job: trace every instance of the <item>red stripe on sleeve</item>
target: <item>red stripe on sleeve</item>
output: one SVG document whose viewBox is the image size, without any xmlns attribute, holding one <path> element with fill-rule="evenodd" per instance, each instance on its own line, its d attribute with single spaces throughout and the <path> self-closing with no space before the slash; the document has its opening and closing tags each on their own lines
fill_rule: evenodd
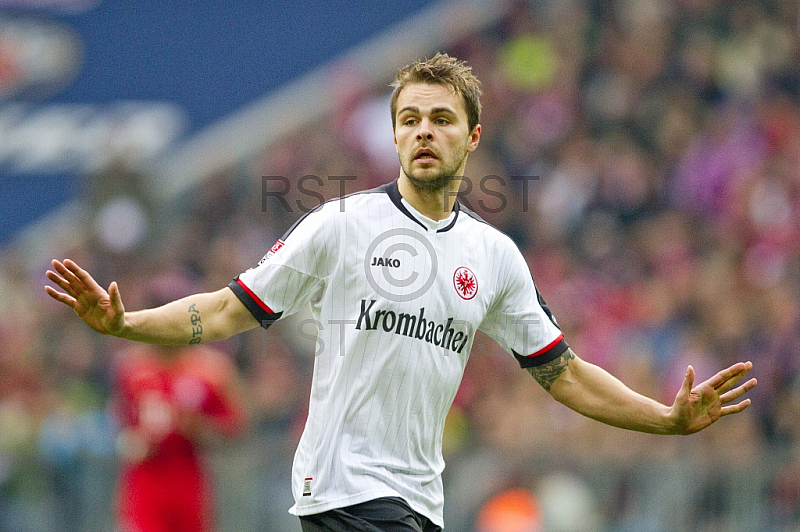
<svg viewBox="0 0 800 532">
<path fill-rule="evenodd" d="M 271 309 L 257 296 L 239 279 L 237 277 L 236 281 L 242 288 L 253 300 L 260 308 L 270 314 L 274 314 L 274 311 Z"/>
<path fill-rule="evenodd" d="M 526 358 L 531 358 L 539 356 L 547 352 L 558 344 L 564 337 L 562 333 L 558 337 L 549 344 L 543 348 L 527 356 Z"/>
</svg>

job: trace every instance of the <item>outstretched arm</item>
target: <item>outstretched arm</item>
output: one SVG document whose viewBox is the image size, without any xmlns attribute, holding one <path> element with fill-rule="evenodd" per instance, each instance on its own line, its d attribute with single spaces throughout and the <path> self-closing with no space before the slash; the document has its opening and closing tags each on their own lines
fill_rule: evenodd
<svg viewBox="0 0 800 532">
<path fill-rule="evenodd" d="M 616 378 L 601 368 L 578 358 L 571 349 L 567 349 L 561 356 L 545 364 L 527 369 L 533 376 L 555 399 L 583 415 L 613 426 L 637 431 L 660 434 L 692 434 L 710 425 L 722 416 L 743 411 L 750 403 L 749 398 L 737 404 L 729 404 L 757 385 L 756 379 L 751 379 L 734 389 L 735 384 L 752 368 L 752 362 L 738 363 L 718 373 L 706 381 L 693 387 L 695 375 L 692 366 L 688 367 L 684 381 L 671 408 L 633 391 Z"/>
<path fill-rule="evenodd" d="M 45 290 L 50 296 L 72 308 L 78 316 L 96 331 L 132 340 L 164 345 L 184 345 L 210 342 L 223 339 L 258 326 L 258 322 L 228 287 L 215 292 L 192 295 L 156 308 L 131 312 L 125 311 L 117 284 L 113 281 L 106 292 L 90 275 L 70 259 L 62 261 L 52 260 L 53 270 L 47 272 L 46 276 L 63 291 L 46 286 Z"/>
</svg>

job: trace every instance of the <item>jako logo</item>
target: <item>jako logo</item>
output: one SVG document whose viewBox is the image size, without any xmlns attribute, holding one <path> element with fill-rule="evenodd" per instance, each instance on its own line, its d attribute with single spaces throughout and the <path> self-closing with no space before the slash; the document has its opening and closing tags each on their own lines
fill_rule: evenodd
<svg viewBox="0 0 800 532">
<path fill-rule="evenodd" d="M 371 266 L 383 266 L 396 268 L 400 267 L 400 260 L 396 259 L 379 257 L 373 257 L 372 261 Z"/>
</svg>

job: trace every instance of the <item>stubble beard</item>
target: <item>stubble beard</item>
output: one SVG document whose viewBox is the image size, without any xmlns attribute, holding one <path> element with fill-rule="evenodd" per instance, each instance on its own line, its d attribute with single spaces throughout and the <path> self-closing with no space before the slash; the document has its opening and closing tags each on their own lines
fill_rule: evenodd
<svg viewBox="0 0 800 532">
<path fill-rule="evenodd" d="M 432 178 L 425 178 L 421 179 L 413 176 L 413 174 L 406 171 L 405 173 L 411 186 L 421 192 L 426 192 L 426 193 L 442 191 L 449 188 L 451 182 L 457 178 L 453 175 L 447 175 L 452 172 L 444 172 Z"/>
<path fill-rule="evenodd" d="M 453 164 L 448 167 L 443 167 L 439 173 L 429 177 L 421 178 L 414 176 L 410 168 L 413 163 L 413 159 L 406 165 L 401 165 L 404 173 L 412 187 L 423 193 L 428 193 L 445 191 L 449 191 L 450 184 L 454 181 L 463 177 L 456 174 L 466 158 L 467 153 L 465 149 L 463 157 Z"/>
</svg>

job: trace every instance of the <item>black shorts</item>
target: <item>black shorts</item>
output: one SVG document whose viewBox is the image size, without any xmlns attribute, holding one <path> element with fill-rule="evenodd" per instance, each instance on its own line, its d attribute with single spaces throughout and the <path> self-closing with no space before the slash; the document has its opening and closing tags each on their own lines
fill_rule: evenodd
<svg viewBox="0 0 800 532">
<path fill-rule="evenodd" d="M 441 532 L 442 528 L 432 523 L 429 519 L 414 511 L 404 499 L 397 497 L 383 497 L 354 505 L 332 510 L 318 514 L 300 517 L 302 532 Z"/>
</svg>

